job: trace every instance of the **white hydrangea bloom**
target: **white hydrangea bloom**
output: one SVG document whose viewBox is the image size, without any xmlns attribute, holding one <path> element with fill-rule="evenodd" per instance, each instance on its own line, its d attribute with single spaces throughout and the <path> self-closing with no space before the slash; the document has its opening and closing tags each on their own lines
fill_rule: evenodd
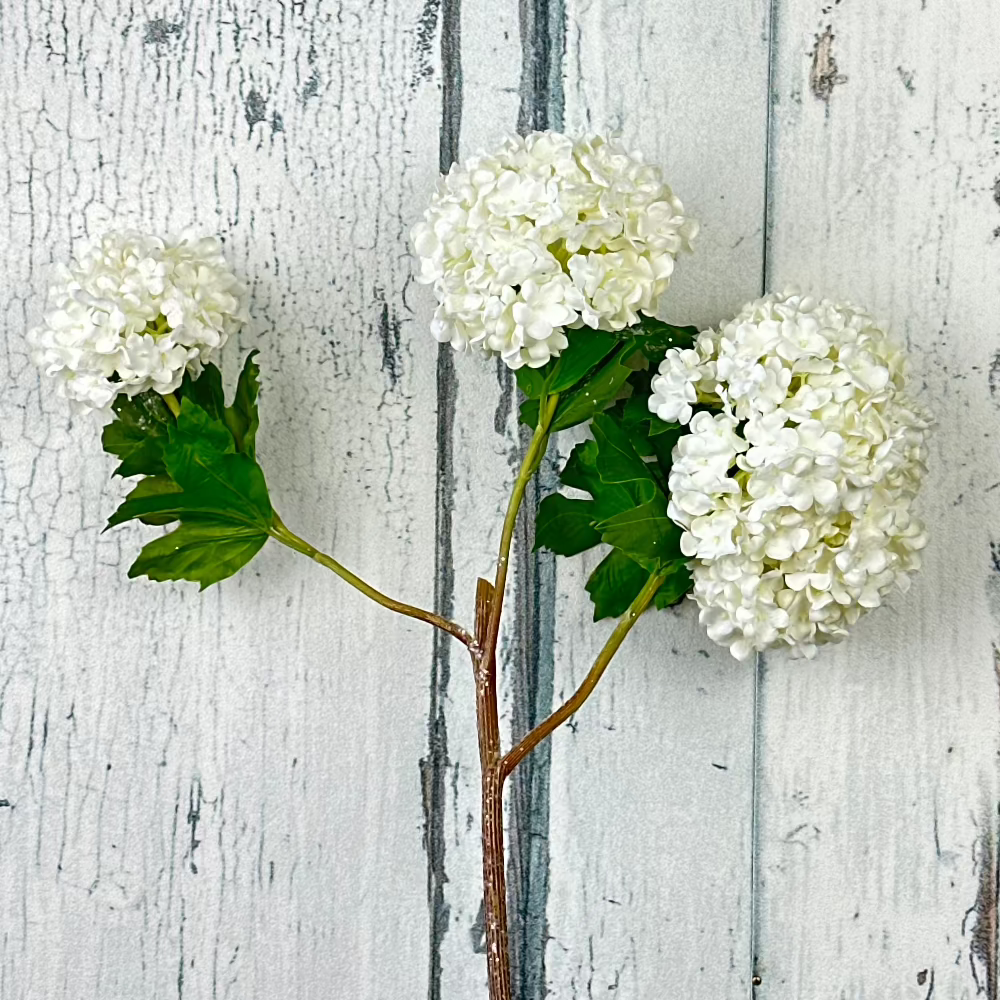
<svg viewBox="0 0 1000 1000">
<path fill-rule="evenodd" d="M 691 424 L 674 449 L 669 513 L 684 529 L 681 550 L 692 559 L 693 593 L 709 635 L 741 658 L 770 647 L 790 647 L 794 655 L 813 657 L 819 644 L 841 640 L 862 613 L 880 605 L 892 588 L 905 589 L 919 563 L 927 532 L 910 510 L 923 476 L 928 419 L 904 396 L 903 353 L 881 326 L 859 308 L 791 293 L 760 298 L 719 329 L 702 332 L 693 350 L 669 350 L 652 385 L 649 409 L 666 420 Z"/>
<path fill-rule="evenodd" d="M 697 228 L 656 169 L 614 137 L 593 135 L 574 140 L 557 132 L 536 132 L 524 137 L 509 136 L 495 153 L 471 158 L 442 178 L 422 221 L 413 230 L 412 241 L 420 262 L 419 281 L 434 285 L 438 305 L 431 328 L 435 338 L 461 351 L 472 350 L 500 356 L 510 368 L 541 367 L 569 344 L 565 330 L 586 326 L 613 331 L 635 324 L 643 313 L 652 314 L 669 283 L 677 253 L 688 248 Z"/>
<path fill-rule="evenodd" d="M 119 393 L 133 395 L 152 389 L 164 394 L 178 388 L 186 370 L 197 371 L 247 318 L 246 291 L 225 260 L 220 242 L 216 237 L 188 238 L 172 241 L 134 231 L 111 232 L 83 248 L 69 267 L 60 267 L 50 287 L 43 323 L 27 333 L 33 361 L 49 376 L 58 379 L 59 393 L 83 409 L 106 410 Z"/>
</svg>

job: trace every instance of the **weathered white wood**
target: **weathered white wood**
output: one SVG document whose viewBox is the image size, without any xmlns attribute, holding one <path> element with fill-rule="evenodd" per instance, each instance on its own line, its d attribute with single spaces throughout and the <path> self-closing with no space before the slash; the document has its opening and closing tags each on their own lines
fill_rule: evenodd
<svg viewBox="0 0 1000 1000">
<path fill-rule="evenodd" d="M 1000 131 L 1000 11 L 994 3 L 903 2 L 814 4 L 784 0 L 777 5 L 769 270 L 775 286 L 790 282 L 871 305 L 909 343 L 913 390 L 938 417 L 923 508 L 932 536 L 923 571 L 909 594 L 870 616 L 843 646 L 823 652 L 813 665 L 769 656 L 762 681 L 759 856 L 759 995 L 774 1000 L 825 997 L 861 999 L 997 997 L 997 793 L 998 703 L 995 644 L 1000 636 L 998 402 L 1000 279 L 1000 207 L 997 184 Z"/>
<path fill-rule="evenodd" d="M 152 6 L 117 0 L 4 5 L 0 26 L 3 133 L 0 282 L 5 330 L 0 429 L 3 516 L 0 520 L 0 993 L 4 1000 L 225 997 L 255 998 L 414 997 L 427 992 L 427 917 L 418 760 L 426 753 L 428 630 L 385 614 L 300 557 L 270 545 L 247 572 L 200 596 L 192 587 L 126 581 L 125 571 L 148 529 L 98 533 L 118 494 L 92 423 L 73 421 L 26 361 L 22 332 L 39 314 L 46 270 L 76 236 L 122 224 L 219 230 L 253 287 L 255 321 L 238 346 L 261 348 L 265 383 L 260 451 L 276 504 L 288 524 L 392 592 L 423 600 L 433 592 L 435 352 L 425 333 L 430 304 L 407 291 L 406 233 L 435 180 L 440 122 L 433 29 L 420 2 L 205 3 Z"/>
<path fill-rule="evenodd" d="M 768 657 L 755 707 L 754 673 L 707 644 L 688 606 L 644 620 L 590 703 L 514 795 L 511 871 L 522 1000 L 600 996 L 721 1000 L 746 996 L 756 970 L 759 996 L 782 1000 L 997 996 L 998 701 L 994 644 L 1000 641 L 997 418 L 1000 395 L 1000 178 L 1000 15 L 989 1 L 887 0 L 879 4 L 790 0 L 483 3 L 432 0 L 184 3 L 155 9 L 118 0 L 7 5 L 1 15 L 0 303 L 5 320 L 0 435 L 0 998 L 472 998 L 485 995 L 479 919 L 478 766 L 469 667 L 460 647 L 434 650 L 427 630 L 384 614 L 299 557 L 268 547 L 250 571 L 208 593 L 124 579 L 146 529 L 98 533 L 117 496 L 95 429 L 37 387 L 21 335 L 39 313 L 46 269 L 78 236 L 121 224 L 219 230 L 253 287 L 255 320 L 239 346 L 260 346 L 266 375 L 261 450 L 277 506 L 290 525 L 390 591 L 420 602 L 451 600 L 461 621 L 471 621 L 474 577 L 489 573 L 519 441 L 511 376 L 472 359 L 439 360 L 426 328 L 432 297 L 409 285 L 406 233 L 425 203 L 442 157 L 469 154 L 517 126 L 621 127 L 664 171 L 704 227 L 695 256 L 682 260 L 664 314 L 681 321 L 716 321 L 760 290 L 763 273 L 871 303 L 909 340 L 919 392 L 940 418 L 925 505 L 934 540 L 916 587 L 811 666 Z M 527 625 L 504 624 L 504 738 L 552 683 L 560 699 L 582 678 L 608 629 L 592 624 L 583 584 L 596 559 L 559 561 L 557 587 L 521 541 L 509 608 L 532 606 Z M 756 906 L 750 901 L 755 711 L 758 731 Z M 768 48 L 774 85 L 768 153 Z"/>
<path fill-rule="evenodd" d="M 712 1000 L 746 995 L 749 986 L 754 671 L 712 646 L 699 629 L 693 607 L 686 604 L 672 612 L 649 614 L 626 643 L 591 702 L 554 738 L 551 818 L 552 868 L 547 961 L 553 995 L 569 998 L 613 995 L 620 1000 L 665 996 Z M 759 291 L 762 271 L 768 69 L 767 4 L 760 0 L 621 4 L 570 0 L 567 5 L 566 126 L 618 127 L 661 167 L 686 206 L 704 224 L 695 255 L 681 259 L 663 312 L 679 322 L 713 323 Z M 607 623 L 595 627 L 583 585 L 598 558 L 559 562 L 556 691 L 563 698 L 579 683 L 610 630 Z"/>
<path fill-rule="evenodd" d="M 457 619 L 472 624 L 477 577 L 493 579 L 501 527 L 517 462 L 516 390 L 509 371 L 478 356 L 448 356 L 452 375 L 444 390 L 455 408 L 450 427 L 453 517 L 451 537 L 453 557 L 450 567 Z M 482 907 L 482 857 L 480 837 L 480 772 L 473 678 L 469 658 L 462 647 L 452 646 L 447 704 L 447 800 L 438 819 L 445 829 L 444 873 L 447 879 L 444 895 L 448 930 L 440 942 L 441 979 L 439 991 L 428 1000 L 486 996 L 486 959 Z M 459 161 L 493 146 L 506 134 L 517 130 L 523 40 L 516 5 L 464 3 L 460 15 L 461 51 L 460 127 L 451 154 Z M 510 649 L 515 640 L 510 614 L 505 615 L 500 650 Z M 505 744 L 509 744 L 508 725 L 503 726 Z"/>
</svg>

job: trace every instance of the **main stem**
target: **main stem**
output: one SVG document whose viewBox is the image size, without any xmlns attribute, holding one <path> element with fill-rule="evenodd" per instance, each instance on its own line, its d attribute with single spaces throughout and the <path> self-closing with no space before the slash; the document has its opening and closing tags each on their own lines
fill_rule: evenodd
<svg viewBox="0 0 1000 1000">
<path fill-rule="evenodd" d="M 484 643 L 496 594 L 493 587 L 487 580 L 480 579 L 477 586 L 476 607 L 476 642 L 470 650 L 473 666 L 481 768 L 481 829 L 482 839 L 484 924 L 486 940 L 488 985 L 490 1000 L 512 1000 L 505 874 L 502 781 L 500 770 L 501 754 L 495 672 L 490 670 L 490 658 Z"/>
<path fill-rule="evenodd" d="M 509 938 L 506 899 L 503 814 L 503 780 L 497 698 L 496 651 L 512 541 L 518 514 L 528 483 L 538 468 L 547 448 L 552 420 L 558 403 L 558 395 L 552 395 L 540 401 L 538 424 L 514 485 L 503 524 L 494 585 L 480 579 L 477 588 L 475 642 L 470 648 L 476 688 L 476 706 L 480 753 L 484 906 L 489 1000 L 512 1000 Z"/>
</svg>

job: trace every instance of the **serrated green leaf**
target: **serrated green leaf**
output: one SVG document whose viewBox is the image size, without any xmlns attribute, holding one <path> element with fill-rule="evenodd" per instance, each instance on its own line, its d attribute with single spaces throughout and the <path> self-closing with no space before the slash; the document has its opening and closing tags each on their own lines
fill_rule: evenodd
<svg viewBox="0 0 1000 1000">
<path fill-rule="evenodd" d="M 587 491 L 594 499 L 594 509 L 593 513 L 595 521 L 601 521 L 635 506 L 636 500 L 626 487 L 618 484 L 607 484 L 601 480 L 597 467 L 598 446 L 596 441 L 592 439 L 576 445 L 559 477 L 566 486 Z"/>
<path fill-rule="evenodd" d="M 679 560 L 669 565 L 668 575 L 654 597 L 655 607 L 661 610 L 678 603 L 691 589 L 693 585 L 692 577 L 686 560 Z"/>
<path fill-rule="evenodd" d="M 620 549 L 633 559 L 652 571 L 659 565 L 682 557 L 679 545 L 682 530 L 667 516 L 667 500 L 662 494 L 657 494 L 652 500 L 600 522 L 597 526 L 601 533 L 604 542 Z"/>
<path fill-rule="evenodd" d="M 233 404 L 224 410 L 224 420 L 234 439 L 237 449 L 253 458 L 255 454 L 255 438 L 259 425 L 258 402 L 260 369 L 255 360 L 258 352 L 252 350 L 247 357 L 238 380 Z"/>
<path fill-rule="evenodd" d="M 168 428 L 168 441 L 164 456 L 168 471 L 182 486 L 186 485 L 170 468 L 170 458 L 168 452 L 175 451 L 181 447 L 189 447 L 201 451 L 208 451 L 219 454 L 227 454 L 235 452 L 236 446 L 232 433 L 221 419 L 214 417 L 188 396 L 181 400 L 180 411 L 173 425 Z"/>
<path fill-rule="evenodd" d="M 632 371 L 625 363 L 638 349 L 637 342 L 625 341 L 596 371 L 574 390 L 561 398 L 552 425 L 553 431 L 564 430 L 590 419 L 605 409 L 613 402 Z"/>
<path fill-rule="evenodd" d="M 627 431 L 609 414 L 601 414 L 594 418 L 591 426 L 598 445 L 597 469 L 602 481 L 607 484 L 624 484 L 638 503 L 650 502 L 660 489 L 652 469 L 637 452 L 630 439 Z"/>
<path fill-rule="evenodd" d="M 223 522 L 267 532 L 273 519 L 264 477 L 259 467 L 245 455 L 218 455 L 211 469 L 206 469 L 205 480 L 177 492 L 167 492 L 126 499 L 108 520 L 107 529 L 134 519 L 146 520 L 152 516 L 160 519 L 159 524 L 174 520 Z M 192 463 L 195 467 L 204 462 L 203 456 L 197 456 Z"/>
<path fill-rule="evenodd" d="M 102 444 L 105 451 L 122 459 L 114 474 L 125 478 L 137 475 L 159 475 L 165 471 L 162 452 L 167 439 L 168 428 L 173 424 L 173 417 L 160 395 L 153 390 L 131 397 L 119 395 L 112 405 L 115 419 L 103 429 Z"/>
<path fill-rule="evenodd" d="M 221 372 L 214 364 L 205 364 L 196 379 L 190 372 L 186 374 L 179 390 L 182 401 L 187 398 L 196 404 L 215 420 L 222 420 L 225 409 L 225 400 Z"/>
<path fill-rule="evenodd" d="M 161 496 L 179 493 L 181 488 L 167 475 L 145 476 L 127 495 L 127 499 L 136 501 L 155 496 Z M 151 513 L 138 518 L 144 523 L 151 525 L 164 525 L 177 520 L 177 515 L 172 513 L 155 514 Z"/>
<path fill-rule="evenodd" d="M 596 513 L 593 501 L 571 499 L 557 492 L 544 498 L 539 506 L 535 526 L 535 550 L 543 546 L 558 555 L 573 556 L 601 543 L 601 534 L 594 526 Z"/>
<path fill-rule="evenodd" d="M 184 522 L 173 531 L 146 544 L 127 573 L 130 578 L 145 576 L 155 581 L 186 580 L 198 583 L 203 589 L 232 575 L 249 562 L 269 538 L 267 532 L 247 527 L 207 520 L 203 521 Z"/>
<path fill-rule="evenodd" d="M 596 440 L 590 439 L 577 444 L 570 454 L 560 475 L 560 480 L 567 486 L 585 491 L 594 496 L 600 490 L 601 482 L 597 468 L 598 446 Z"/>
<path fill-rule="evenodd" d="M 626 612 L 649 578 L 648 572 L 619 549 L 614 549 L 606 556 L 589 577 L 585 587 L 594 605 L 594 621 L 611 617 L 618 617 Z"/>
</svg>

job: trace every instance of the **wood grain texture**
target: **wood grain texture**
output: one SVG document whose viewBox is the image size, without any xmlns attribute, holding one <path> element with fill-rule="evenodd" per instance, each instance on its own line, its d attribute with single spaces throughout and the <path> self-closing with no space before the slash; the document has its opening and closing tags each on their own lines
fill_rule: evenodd
<svg viewBox="0 0 1000 1000">
<path fill-rule="evenodd" d="M 997 806 L 998 694 L 995 650 L 1000 631 L 998 404 L 1000 276 L 1000 204 L 996 198 L 1000 141 L 1000 13 L 995 4 L 887 1 L 878 4 L 778 2 L 776 14 L 769 262 L 771 285 L 793 283 L 864 303 L 888 320 L 910 347 L 913 390 L 938 417 L 922 509 L 932 531 L 924 568 L 910 592 L 862 622 L 845 645 L 823 652 L 813 665 L 768 657 L 761 688 L 758 970 L 767 999 L 997 997 Z"/>
<path fill-rule="evenodd" d="M 667 995 L 708 1000 L 746 995 L 749 988 L 754 671 L 708 643 L 697 623 L 693 607 L 686 603 L 672 612 L 649 614 L 623 648 L 591 703 L 553 739 L 549 974 L 553 995 L 567 998 L 607 996 L 628 1000 Z M 682 258 L 663 312 L 681 322 L 714 323 L 759 292 L 762 278 L 768 69 L 767 4 L 758 0 L 727 2 L 618 3 L 571 0 L 567 5 L 565 79 L 566 125 L 619 128 L 658 164 L 703 229 L 694 255 Z M 588 557 L 558 563 L 556 694 L 565 698 L 582 678 L 610 629 L 595 625 L 583 584 L 598 559 Z"/>
<path fill-rule="evenodd" d="M 298 556 L 269 546 L 249 570 L 209 593 L 124 579 L 147 528 L 98 533 L 119 494 L 92 423 L 72 420 L 28 364 L 22 333 L 38 317 L 47 268 L 79 237 L 118 225 L 218 231 L 252 287 L 254 322 L 238 346 L 261 348 L 266 380 L 260 450 L 278 509 L 291 527 L 390 592 L 471 620 L 475 576 L 492 575 L 500 521 L 523 442 L 510 373 L 436 348 L 427 331 L 432 296 L 412 285 L 406 240 L 440 169 L 518 128 L 618 127 L 660 165 L 703 228 L 696 255 L 682 260 L 663 313 L 676 321 L 716 322 L 767 286 L 795 282 L 871 304 L 909 341 L 916 391 L 939 417 L 924 508 L 933 540 L 916 587 L 810 666 L 769 656 L 756 673 L 708 645 L 687 606 L 643 620 L 594 698 L 511 787 L 509 850 L 516 998 L 859 1000 L 997 997 L 1000 578 L 1000 340 L 993 317 L 1000 314 L 1000 16 L 991 0 L 704 0 L 465 0 L 181 0 L 158 7 L 117 0 L 45 0 L 1 9 L 0 303 L 5 324 L 0 420 L 0 1000 L 320 1000 L 472 1000 L 485 995 L 479 848 L 479 778 L 471 677 L 464 651 L 371 606 Z M 608 630 L 592 623 L 583 584 L 596 560 L 546 561 L 520 532 L 501 644 L 505 742 L 576 687 Z M 564 434 L 542 474 L 543 493 L 574 439 Z"/>
<path fill-rule="evenodd" d="M 0 640 L 0 994 L 7 1000 L 251 997 L 418 996 L 426 992 L 427 918 L 418 760 L 425 754 L 429 631 L 380 612 L 299 557 L 269 546 L 249 571 L 209 592 L 125 580 L 125 571 L 147 530 L 98 533 L 118 494 L 91 422 L 74 421 L 29 366 L 21 334 L 39 314 L 46 270 L 78 236 L 114 225 L 219 230 L 253 290 L 255 322 L 238 346 L 261 348 L 265 379 L 260 450 L 276 504 L 288 524 L 392 592 L 423 600 L 433 591 L 434 356 L 426 330 L 430 303 L 409 290 L 406 231 L 429 194 L 438 166 L 437 54 L 421 3 L 176 3 L 154 15 L 127 1 L 6 5 L 1 18 L 3 107 L 2 294 L 4 322 Z"/>
</svg>

